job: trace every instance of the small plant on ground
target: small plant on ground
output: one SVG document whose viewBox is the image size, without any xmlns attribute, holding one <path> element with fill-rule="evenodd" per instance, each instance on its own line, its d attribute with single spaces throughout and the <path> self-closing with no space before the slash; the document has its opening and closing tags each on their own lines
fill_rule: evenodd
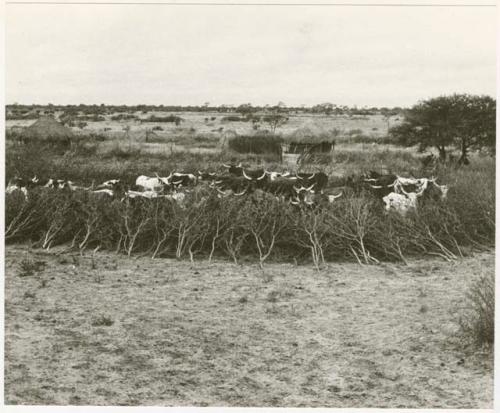
<svg viewBox="0 0 500 413">
<path fill-rule="evenodd" d="M 100 315 L 92 320 L 92 326 L 110 326 L 114 324 L 114 321 L 109 317 L 104 315 Z"/>
<path fill-rule="evenodd" d="M 25 258 L 20 262 L 19 267 L 19 276 L 23 277 L 32 276 L 43 270 L 44 264 L 43 262 L 35 261 L 29 258 Z"/>
<path fill-rule="evenodd" d="M 495 288 L 494 271 L 483 275 L 471 285 L 470 291 L 467 294 L 467 306 L 465 312 L 460 319 L 460 323 L 461 331 L 465 341 L 480 346 L 492 347 L 494 342 L 494 324 L 495 302 Z"/>
</svg>

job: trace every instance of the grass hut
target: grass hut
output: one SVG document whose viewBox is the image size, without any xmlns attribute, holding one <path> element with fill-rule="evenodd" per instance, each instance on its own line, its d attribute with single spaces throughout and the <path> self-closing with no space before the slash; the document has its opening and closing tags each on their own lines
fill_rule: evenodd
<svg viewBox="0 0 500 413">
<path fill-rule="evenodd" d="M 334 148 L 336 135 L 335 131 L 327 131 L 311 124 L 297 129 L 293 132 L 285 137 L 282 146 L 282 160 L 291 159 L 286 163 L 293 162 L 300 163 L 314 161 L 322 163 L 327 163 L 331 158 Z"/>
<path fill-rule="evenodd" d="M 23 131 L 23 140 L 25 144 L 31 141 L 35 141 L 58 145 L 65 145 L 69 146 L 71 144 L 71 140 L 74 135 L 73 131 L 69 128 L 56 121 L 53 117 L 45 116 L 37 120 Z"/>
</svg>

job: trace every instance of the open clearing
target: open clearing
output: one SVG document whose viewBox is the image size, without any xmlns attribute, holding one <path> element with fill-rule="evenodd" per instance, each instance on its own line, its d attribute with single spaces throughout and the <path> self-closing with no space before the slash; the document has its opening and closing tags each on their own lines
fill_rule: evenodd
<svg viewBox="0 0 500 413">
<path fill-rule="evenodd" d="M 319 273 L 311 267 L 282 264 L 266 264 L 264 273 L 255 265 L 197 262 L 193 264 L 168 259 L 128 258 L 105 253 L 83 256 L 29 249 L 25 246 L 6 246 L 5 311 L 5 401 L 9 404 L 260 406 L 321 407 L 492 408 L 493 392 L 493 356 L 463 349 L 458 340 L 456 323 L 469 283 L 481 274 L 494 271 L 494 253 L 487 253 L 449 263 L 438 260 L 412 261 L 409 266 L 394 264 L 363 266 L 352 264 L 331 264 Z M 32 276 L 20 277 L 20 262 L 28 256 L 44 263 L 40 272 Z"/>
</svg>

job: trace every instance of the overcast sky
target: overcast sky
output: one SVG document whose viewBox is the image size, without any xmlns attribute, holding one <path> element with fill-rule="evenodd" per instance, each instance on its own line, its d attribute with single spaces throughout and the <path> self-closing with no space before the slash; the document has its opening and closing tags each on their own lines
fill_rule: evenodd
<svg viewBox="0 0 500 413">
<path fill-rule="evenodd" d="M 363 106 L 408 106 L 428 97 L 457 92 L 496 95 L 496 9 L 481 7 L 418 7 L 304 7 L 111 5 L 24 5 L 8 4 L 6 8 L 6 103 L 72 104 L 84 103 L 127 104 L 237 104 L 249 102 L 256 104 L 274 104 L 281 100 L 288 105 L 313 104 L 324 102 Z"/>
</svg>

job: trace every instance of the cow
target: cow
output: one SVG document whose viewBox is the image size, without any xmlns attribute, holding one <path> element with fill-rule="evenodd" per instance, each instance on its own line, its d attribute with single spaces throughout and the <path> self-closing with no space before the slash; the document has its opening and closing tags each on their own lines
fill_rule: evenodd
<svg viewBox="0 0 500 413">
<path fill-rule="evenodd" d="M 440 185 L 436 183 L 436 178 L 429 179 L 427 178 L 422 178 L 418 179 L 398 177 L 398 180 L 395 186 L 396 192 L 405 194 L 409 192 L 419 191 L 422 190 L 424 200 L 431 199 L 437 201 L 441 201 L 446 199 L 448 191 L 448 185 Z"/>
<path fill-rule="evenodd" d="M 271 193 L 276 196 L 283 199 L 289 199 L 293 198 L 297 196 L 297 192 L 295 188 L 297 181 L 286 178 L 277 178 L 267 182 L 263 189 L 267 192 Z"/>
<path fill-rule="evenodd" d="M 90 192 L 94 194 L 104 194 L 113 197 L 117 197 L 121 199 L 124 197 L 128 190 L 127 184 L 118 179 L 112 179 L 105 182 L 95 188 L 97 189 L 92 189 Z"/>
<path fill-rule="evenodd" d="M 306 206 L 315 206 L 326 205 L 334 203 L 336 199 L 337 199 L 344 195 L 343 191 L 339 191 L 335 193 L 315 193 L 311 191 L 308 191 L 303 193 L 302 197 L 296 198 L 295 201 L 303 202 Z M 296 202 L 291 202 L 292 204 L 296 204 Z"/>
<path fill-rule="evenodd" d="M 308 186 L 314 185 L 314 190 L 319 193 L 323 191 L 328 184 L 328 176 L 323 172 L 317 172 L 313 173 L 296 173 L 295 177 L 297 178 L 297 183 L 305 187 L 310 187 Z"/>
<path fill-rule="evenodd" d="M 242 176 L 243 174 L 243 168 L 241 162 L 237 165 L 232 164 L 226 165 L 228 164 L 223 164 L 223 167 L 226 168 L 228 173 L 235 176 Z"/>
<path fill-rule="evenodd" d="M 5 189 L 5 194 L 10 194 L 16 190 L 20 190 L 23 194 L 25 198 L 27 198 L 28 192 L 28 188 L 35 186 L 35 185 L 32 180 L 30 180 L 18 177 L 15 177 L 10 180 L 9 181 Z"/>
<path fill-rule="evenodd" d="M 447 185 L 440 185 L 436 183 L 436 178 L 433 178 L 429 180 L 428 192 L 427 190 L 424 194 L 424 198 L 431 198 L 437 200 L 445 200 L 447 197 L 448 192 L 449 188 Z"/>
<path fill-rule="evenodd" d="M 388 195 L 392 192 L 394 192 L 394 187 L 399 178 L 395 175 L 391 174 L 385 174 L 383 175 L 373 171 L 372 171 L 364 177 L 365 187 L 373 193 L 377 198 L 382 199 L 383 197 Z"/>
<path fill-rule="evenodd" d="M 154 177 L 148 177 L 144 175 L 141 175 L 136 179 L 135 184 L 136 186 L 144 191 L 163 192 L 165 186 L 170 186 L 169 181 L 170 177 L 162 178 L 158 176 Z"/>
<path fill-rule="evenodd" d="M 269 180 L 273 181 L 279 178 L 286 178 L 290 176 L 290 172 L 286 171 L 288 172 L 281 173 L 279 172 L 269 171 L 265 170 L 266 175 L 268 176 Z M 289 179 L 297 180 L 297 177 L 291 177 Z"/>
<path fill-rule="evenodd" d="M 411 210 L 416 210 L 417 204 L 417 194 L 413 192 L 406 194 L 401 194 L 393 192 L 387 195 L 382 198 L 385 205 L 386 211 L 394 210 L 399 213 L 403 216 L 406 216 L 407 212 Z"/>
<path fill-rule="evenodd" d="M 230 190 L 234 193 L 241 193 L 245 190 L 245 193 L 250 193 L 254 191 L 255 185 L 253 181 L 249 180 L 242 176 L 241 177 L 229 176 L 223 176 L 219 179 L 214 181 L 210 186 L 223 191 Z"/>
<path fill-rule="evenodd" d="M 406 192 L 403 188 L 403 193 L 392 192 L 382 198 L 383 202 L 385 203 L 385 207 L 386 211 L 394 210 L 403 216 L 406 216 L 407 212 L 411 211 L 415 211 L 417 208 L 417 198 L 422 196 L 427 186 L 427 182 L 416 192 Z"/>
<path fill-rule="evenodd" d="M 228 169 L 228 174 L 238 177 L 242 176 L 250 181 L 254 181 L 257 183 L 263 183 L 266 179 L 267 175 L 264 169 L 246 170 L 241 166 L 241 162 L 237 165 L 229 165 L 223 164 L 224 167 Z"/>
<path fill-rule="evenodd" d="M 217 179 L 217 173 L 213 172 L 214 173 L 208 172 L 203 172 L 198 170 L 198 178 L 197 176 L 198 181 L 209 181 L 209 182 L 213 181 Z"/>
<path fill-rule="evenodd" d="M 167 181 L 162 179 L 164 183 L 169 185 L 174 188 L 183 187 L 194 185 L 196 185 L 197 181 L 197 177 L 193 174 L 189 173 L 171 173 L 169 177 L 168 176 Z"/>
</svg>

